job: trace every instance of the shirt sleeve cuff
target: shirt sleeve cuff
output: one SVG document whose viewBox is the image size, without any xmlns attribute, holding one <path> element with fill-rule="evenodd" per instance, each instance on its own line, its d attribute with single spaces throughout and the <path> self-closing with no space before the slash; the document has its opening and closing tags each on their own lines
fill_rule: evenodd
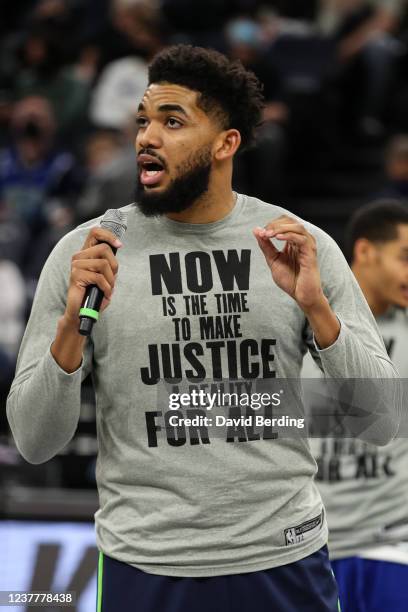
<svg viewBox="0 0 408 612">
<path fill-rule="evenodd" d="M 63 369 L 61 367 L 57 362 L 52 354 L 51 349 L 51 344 L 48 349 L 47 358 L 51 368 L 53 368 L 57 371 L 60 376 L 64 377 L 74 377 L 74 376 L 82 371 L 83 362 L 83 358 L 82 358 L 80 366 L 74 371 L 69 373 L 70 372 L 67 372 Z"/>
<path fill-rule="evenodd" d="M 329 346 L 325 348 L 320 348 L 313 333 L 313 341 L 316 351 L 321 355 L 327 355 L 339 348 L 343 344 L 344 338 L 346 332 L 345 330 L 345 326 L 339 317 L 336 315 L 340 325 L 340 330 L 338 336 L 334 342 Z"/>
</svg>

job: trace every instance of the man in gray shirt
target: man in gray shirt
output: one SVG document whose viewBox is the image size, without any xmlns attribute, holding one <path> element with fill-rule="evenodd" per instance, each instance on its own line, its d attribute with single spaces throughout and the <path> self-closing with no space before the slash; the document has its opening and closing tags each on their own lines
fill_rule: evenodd
<svg viewBox="0 0 408 612">
<path fill-rule="evenodd" d="M 127 231 L 121 243 L 95 220 L 80 226 L 59 242 L 45 265 L 19 355 L 16 376 L 9 395 L 6 413 L 18 448 L 27 460 L 36 464 L 50 459 L 72 438 L 79 420 L 81 379 L 92 371 L 97 401 L 98 459 L 96 473 L 101 507 L 95 515 L 100 561 L 98 606 L 104 612 L 118 609 L 142 612 L 178 612 L 231 609 L 264 611 L 271 609 L 337 612 L 337 593 L 326 552 L 327 528 L 321 500 L 313 480 L 316 465 L 304 435 L 283 436 L 266 423 L 262 426 L 233 421 L 237 406 L 221 408 L 231 420 L 225 435 L 214 427 L 171 423 L 170 416 L 190 416 L 177 391 L 187 384 L 192 405 L 194 391 L 220 399 L 224 390 L 236 389 L 240 401 L 261 383 L 271 388 L 275 379 L 298 379 L 304 353 L 309 349 L 328 377 L 397 378 L 366 302 L 337 245 L 323 231 L 280 208 L 231 191 L 233 157 L 239 148 L 249 146 L 261 116 L 262 96 L 255 76 L 216 52 L 182 45 L 162 50 L 149 67 L 149 85 L 138 108 L 136 148 L 139 168 L 136 203 L 120 209 L 127 214 Z M 100 319 L 87 342 L 78 332 L 78 314 L 87 286 L 95 284 L 105 293 Z M 396 395 L 383 414 L 374 418 L 367 435 L 379 445 L 389 443 L 397 430 L 401 403 Z M 296 392 L 285 399 L 283 383 L 271 397 L 283 413 L 303 408 Z M 171 409 L 168 398 L 180 398 L 178 411 Z M 173 392 L 164 400 L 167 381 Z M 119 248 L 117 258 L 108 245 Z"/>
<path fill-rule="evenodd" d="M 408 598 L 408 445 L 405 426 L 396 440 L 380 448 L 359 440 L 326 438 L 310 442 L 318 464 L 317 482 L 326 509 L 329 528 L 329 550 L 340 593 L 340 600 L 343 612 L 373 612 L 377 610 L 391 610 L 395 612 L 406 612 Z M 362 207 L 351 219 L 348 230 L 348 249 L 353 271 L 363 291 L 381 332 L 388 352 L 403 378 L 408 378 L 408 225 L 408 209 L 396 201 L 384 200 Z M 311 363 L 305 364 L 303 374 L 315 375 Z"/>
</svg>

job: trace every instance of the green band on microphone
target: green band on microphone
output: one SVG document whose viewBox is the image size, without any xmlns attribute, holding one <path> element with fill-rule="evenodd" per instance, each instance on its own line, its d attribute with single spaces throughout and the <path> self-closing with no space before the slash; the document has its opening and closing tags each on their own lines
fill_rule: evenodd
<svg viewBox="0 0 408 612">
<path fill-rule="evenodd" d="M 99 313 L 96 310 L 88 308 L 81 308 L 79 312 L 79 316 L 84 316 L 92 318 L 96 320 L 97 321 L 99 317 Z"/>
</svg>

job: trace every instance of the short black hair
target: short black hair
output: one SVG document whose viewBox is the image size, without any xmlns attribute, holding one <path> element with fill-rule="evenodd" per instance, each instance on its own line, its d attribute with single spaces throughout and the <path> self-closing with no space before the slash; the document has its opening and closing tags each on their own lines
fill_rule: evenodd
<svg viewBox="0 0 408 612">
<path fill-rule="evenodd" d="M 387 199 L 383 199 L 372 202 L 361 207 L 353 214 L 348 224 L 346 232 L 346 255 L 349 261 L 352 262 L 355 243 L 358 239 L 363 238 L 375 243 L 391 241 L 398 237 L 397 225 L 402 224 L 408 224 L 408 207 L 404 205 L 398 200 Z"/>
<path fill-rule="evenodd" d="M 206 113 L 215 115 L 220 122 L 222 129 L 237 129 L 241 135 L 241 151 L 253 144 L 255 137 L 255 128 L 260 123 L 264 101 L 261 83 L 253 73 L 245 69 L 241 62 L 237 60 L 232 61 L 224 55 L 212 49 L 181 44 L 167 47 L 156 55 L 149 66 L 148 84 L 166 82 L 183 86 L 199 93 L 197 103 Z"/>
</svg>

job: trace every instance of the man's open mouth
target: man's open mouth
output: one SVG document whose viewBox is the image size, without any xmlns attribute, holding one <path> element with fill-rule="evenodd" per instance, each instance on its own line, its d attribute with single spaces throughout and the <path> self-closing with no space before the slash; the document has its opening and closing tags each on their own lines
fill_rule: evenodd
<svg viewBox="0 0 408 612">
<path fill-rule="evenodd" d="M 142 184 L 150 187 L 158 185 L 162 179 L 164 175 L 165 171 L 163 164 L 159 160 L 152 156 L 143 154 L 138 157 L 139 168 L 140 174 L 140 180 Z"/>
</svg>

